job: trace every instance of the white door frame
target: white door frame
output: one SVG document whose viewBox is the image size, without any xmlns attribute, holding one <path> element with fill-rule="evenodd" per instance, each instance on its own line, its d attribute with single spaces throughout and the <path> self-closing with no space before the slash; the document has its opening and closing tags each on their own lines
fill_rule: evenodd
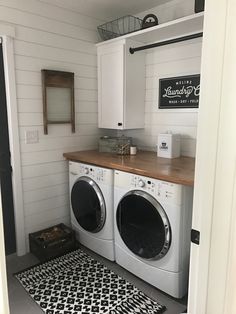
<svg viewBox="0 0 236 314">
<path fill-rule="evenodd" d="M 220 121 L 218 135 L 218 148 L 216 169 L 215 182 L 214 207 L 212 222 L 212 228 L 209 267 L 208 294 L 206 308 L 206 313 L 213 313 L 232 314 L 236 312 L 232 309 L 233 303 L 235 311 L 235 301 L 232 300 L 235 298 L 235 290 L 231 290 L 235 284 L 236 278 L 231 276 L 235 275 L 235 236 L 236 218 L 235 214 L 236 208 L 236 116 L 235 93 L 236 71 L 236 39 L 235 35 L 236 27 L 236 4 L 235 0 L 227 0 L 225 4 L 226 13 L 225 34 L 225 48 L 223 66 L 223 74 Z"/>
<path fill-rule="evenodd" d="M 2 213 L 1 190 L 0 189 L 0 313 L 9 314 L 9 308 L 8 289 L 6 271 L 5 251 L 4 242 L 3 222 Z"/>
<path fill-rule="evenodd" d="M 0 36 L 2 39 L 3 50 L 4 66 L 6 89 L 7 106 L 8 116 L 9 134 L 10 150 L 11 154 L 12 176 L 13 195 L 14 209 L 15 223 L 16 235 L 16 243 L 17 255 L 24 255 L 26 252 L 25 227 L 24 214 L 23 191 L 22 183 L 21 162 L 19 135 L 18 112 L 16 96 L 15 64 L 14 59 L 14 50 L 13 43 L 15 35 L 15 31 L 14 27 L 4 24 L 0 24 Z"/>
<path fill-rule="evenodd" d="M 202 58 L 201 89 L 197 144 L 196 167 L 193 214 L 193 228 L 200 231 L 200 246 L 192 244 L 191 249 L 190 278 L 188 308 L 188 314 L 235 313 L 230 308 L 233 301 L 232 292 L 228 287 L 227 277 L 231 279 L 233 260 L 236 255 L 235 250 L 230 252 L 236 242 L 234 238 L 235 234 L 236 220 L 232 213 L 235 208 L 236 192 L 235 186 L 236 154 L 236 115 L 234 95 L 235 91 L 236 71 L 235 55 L 236 51 L 236 44 L 234 32 L 236 28 L 235 18 L 236 10 L 234 0 L 222 0 L 218 1 L 212 0 L 206 0 Z M 236 284 L 231 280 L 231 289 Z"/>
</svg>

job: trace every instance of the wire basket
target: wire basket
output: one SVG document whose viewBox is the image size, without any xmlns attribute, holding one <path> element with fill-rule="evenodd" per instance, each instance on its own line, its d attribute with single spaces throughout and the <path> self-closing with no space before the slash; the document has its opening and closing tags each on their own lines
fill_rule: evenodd
<svg viewBox="0 0 236 314">
<path fill-rule="evenodd" d="M 130 145 L 132 145 L 132 138 L 130 137 L 121 136 L 119 137 L 114 137 L 104 136 L 99 139 L 99 152 L 103 152 L 116 153 L 120 155 L 124 155 L 129 154 L 130 149 Z"/>
<path fill-rule="evenodd" d="M 122 17 L 112 21 L 108 22 L 97 27 L 99 34 L 103 40 L 108 40 L 114 38 L 133 32 L 140 30 L 142 25 L 142 20 L 136 17 L 129 15 Z"/>
</svg>

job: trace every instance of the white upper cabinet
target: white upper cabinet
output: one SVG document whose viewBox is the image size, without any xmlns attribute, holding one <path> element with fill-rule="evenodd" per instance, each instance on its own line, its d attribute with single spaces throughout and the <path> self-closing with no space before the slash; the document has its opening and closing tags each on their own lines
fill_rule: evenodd
<svg viewBox="0 0 236 314">
<path fill-rule="evenodd" d="M 99 128 L 120 129 L 127 129 L 144 128 L 144 113 L 145 91 L 145 54 L 141 52 L 133 55 L 129 54 L 129 48 L 140 43 L 135 42 L 129 39 L 122 39 L 112 43 L 103 43 L 99 45 L 97 49 L 98 59 L 98 123 Z"/>
</svg>

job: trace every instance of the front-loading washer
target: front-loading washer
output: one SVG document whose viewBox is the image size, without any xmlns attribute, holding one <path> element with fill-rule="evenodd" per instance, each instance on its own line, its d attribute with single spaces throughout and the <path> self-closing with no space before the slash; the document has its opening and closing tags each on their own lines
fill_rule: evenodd
<svg viewBox="0 0 236 314">
<path fill-rule="evenodd" d="M 181 298 L 187 293 L 190 248 L 190 239 L 192 210 L 193 188 L 191 187 L 158 180 L 120 171 L 115 171 L 114 178 L 114 223 L 115 245 L 115 258 L 117 263 L 144 280 L 170 295 L 176 298 Z"/>
<path fill-rule="evenodd" d="M 70 161 L 69 164 L 70 198 L 70 204 L 71 224 L 76 233 L 76 237 L 79 242 L 90 249 L 110 260 L 114 261 L 114 246 L 113 211 L 113 188 L 114 180 L 113 170 L 77 162 Z"/>
</svg>

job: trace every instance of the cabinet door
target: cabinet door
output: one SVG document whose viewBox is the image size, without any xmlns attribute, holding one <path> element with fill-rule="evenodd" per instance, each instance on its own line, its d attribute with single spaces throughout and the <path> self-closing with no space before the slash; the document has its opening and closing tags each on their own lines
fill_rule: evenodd
<svg viewBox="0 0 236 314">
<path fill-rule="evenodd" d="M 99 120 L 98 124 L 100 128 L 123 129 L 123 115 L 124 93 L 124 44 L 107 47 L 99 47 L 98 52 L 98 108 Z"/>
</svg>

